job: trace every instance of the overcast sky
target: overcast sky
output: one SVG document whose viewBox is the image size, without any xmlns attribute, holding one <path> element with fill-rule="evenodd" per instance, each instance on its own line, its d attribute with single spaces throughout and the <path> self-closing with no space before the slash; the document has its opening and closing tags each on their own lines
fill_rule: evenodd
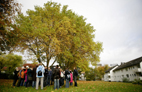
<svg viewBox="0 0 142 92">
<path fill-rule="evenodd" d="M 59 3 L 62 5 L 68 5 L 68 9 L 70 9 L 76 13 L 76 14 L 84 16 L 87 19 L 86 22 L 89 23 L 96 29 L 94 41 L 98 41 L 103 42 L 103 47 L 104 49 L 100 56 L 101 60 L 100 63 L 105 64 L 119 64 L 122 62 L 126 62 L 131 60 L 142 56 L 142 0 L 53 0 L 51 1 Z M 18 2 L 22 4 L 22 11 L 25 15 L 28 8 L 29 9 L 34 10 L 34 5 L 37 5 L 43 7 L 44 3 L 48 3 L 46 2 L 52 0 L 17 0 Z"/>
</svg>

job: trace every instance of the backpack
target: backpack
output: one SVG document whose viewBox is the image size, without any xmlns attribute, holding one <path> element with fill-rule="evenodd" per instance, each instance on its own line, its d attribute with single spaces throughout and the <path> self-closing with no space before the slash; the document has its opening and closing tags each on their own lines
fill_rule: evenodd
<svg viewBox="0 0 142 92">
<path fill-rule="evenodd" d="M 44 67 L 40 66 L 38 68 L 38 76 L 42 76 L 43 72 L 42 74 L 43 70 L 42 72 L 43 68 Z"/>
<path fill-rule="evenodd" d="M 42 71 L 40 69 L 38 72 L 38 76 L 42 76 Z"/>
</svg>

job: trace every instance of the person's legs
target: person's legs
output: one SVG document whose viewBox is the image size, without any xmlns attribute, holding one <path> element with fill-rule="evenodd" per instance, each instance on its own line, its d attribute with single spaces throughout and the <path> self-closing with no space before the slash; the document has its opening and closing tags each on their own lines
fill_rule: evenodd
<svg viewBox="0 0 142 92">
<path fill-rule="evenodd" d="M 70 80 L 66 79 L 66 88 L 69 88 L 69 81 Z"/>
<path fill-rule="evenodd" d="M 34 88 L 36 84 L 36 81 L 32 81 L 32 87 Z"/>
<path fill-rule="evenodd" d="M 36 81 L 36 89 L 38 89 L 39 79 L 37 76 Z"/>
<path fill-rule="evenodd" d="M 24 79 L 22 77 L 21 81 L 20 86 L 23 86 Z"/>
<path fill-rule="evenodd" d="M 56 89 L 56 81 L 58 80 L 54 79 L 54 89 Z"/>
<path fill-rule="evenodd" d="M 17 81 L 17 79 L 14 79 L 13 81 L 13 85 L 14 87 Z"/>
<path fill-rule="evenodd" d="M 40 78 L 41 82 L 41 89 L 43 89 L 43 83 L 44 77 L 42 77 Z"/>
<path fill-rule="evenodd" d="M 17 87 L 19 87 L 21 82 L 21 78 L 19 78 L 17 85 Z"/>
<path fill-rule="evenodd" d="M 57 89 L 59 89 L 59 79 L 55 79 L 57 80 Z"/>
<path fill-rule="evenodd" d="M 74 86 L 77 86 L 76 78 L 77 78 L 75 75 L 74 80 Z"/>
</svg>

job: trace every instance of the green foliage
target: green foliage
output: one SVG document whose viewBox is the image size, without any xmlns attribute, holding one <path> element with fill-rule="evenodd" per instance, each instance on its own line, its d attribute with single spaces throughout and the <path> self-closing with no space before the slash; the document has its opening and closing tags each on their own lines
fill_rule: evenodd
<svg viewBox="0 0 142 92">
<path fill-rule="evenodd" d="M 0 0 L 0 53 L 6 53 L 6 51 L 8 51 L 12 52 L 15 48 L 15 46 L 18 41 L 16 33 L 12 30 L 12 25 L 14 21 L 15 20 L 13 20 L 16 13 L 20 13 L 20 5 L 14 0 Z"/>
<path fill-rule="evenodd" d="M 135 84 L 139 84 L 142 85 L 142 81 L 139 79 L 133 79 L 135 80 L 131 83 Z"/>
<path fill-rule="evenodd" d="M 124 77 L 123 79 L 122 77 L 122 81 L 127 83 L 130 82 L 128 78 Z"/>
<path fill-rule="evenodd" d="M 88 70 L 89 63 L 90 61 L 92 65 L 94 65 L 101 60 L 100 59 L 99 56 L 102 50 L 102 43 L 100 42 L 93 42 L 94 36 L 93 32 L 94 33 L 95 31 L 92 25 L 85 22 L 86 19 L 76 14 L 70 10 L 67 10 L 67 6 L 65 6 L 61 7 L 61 4 L 58 4 L 54 2 L 51 1 L 44 4 L 44 7 L 35 6 L 35 10 L 29 10 L 27 11 L 27 15 L 25 17 L 23 14 L 19 14 L 16 19 L 15 29 L 18 28 L 17 32 L 21 40 L 19 46 L 21 46 L 21 49 L 27 49 L 34 54 L 39 62 L 46 61 L 48 66 L 51 59 L 51 58 L 55 58 L 55 61 L 52 63 L 57 62 L 61 65 L 65 65 L 66 67 L 71 68 L 70 66 L 77 66 L 81 69 L 85 71 Z"/>
<path fill-rule="evenodd" d="M 6 69 L 6 73 L 9 74 L 10 77 L 11 75 L 15 69 L 15 68 L 19 66 L 23 63 L 22 60 L 22 56 L 21 56 L 10 54 L 6 55 L 0 55 L 0 72 L 3 67 L 8 67 Z"/>
<path fill-rule="evenodd" d="M 96 79 L 96 75 L 97 73 L 96 69 L 90 68 L 90 71 L 86 71 L 85 73 L 86 81 L 96 80 L 94 79 Z"/>
</svg>

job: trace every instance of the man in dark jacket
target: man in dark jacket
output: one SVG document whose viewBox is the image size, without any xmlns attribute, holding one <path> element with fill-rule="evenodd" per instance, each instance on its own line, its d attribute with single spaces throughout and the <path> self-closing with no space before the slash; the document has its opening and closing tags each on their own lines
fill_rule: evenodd
<svg viewBox="0 0 142 92">
<path fill-rule="evenodd" d="M 48 71 L 47 80 L 47 84 L 49 87 L 51 82 L 52 82 L 51 78 L 52 74 L 52 71 L 49 66 Z"/>
<path fill-rule="evenodd" d="M 44 87 L 47 86 L 47 78 L 48 72 L 47 67 L 45 67 L 44 80 Z"/>
<path fill-rule="evenodd" d="M 74 66 L 73 76 L 74 82 L 74 86 L 78 87 L 77 86 L 77 80 L 78 72 L 76 68 Z"/>
<path fill-rule="evenodd" d="M 19 73 L 17 66 L 14 72 L 14 76 L 13 85 L 14 87 L 18 79 L 18 71 Z"/>
<path fill-rule="evenodd" d="M 59 82 L 60 74 L 60 70 L 58 69 L 58 65 L 57 65 L 53 72 L 54 82 L 54 89 L 57 89 L 55 88 L 59 89 Z"/>
<path fill-rule="evenodd" d="M 32 87 L 35 87 L 36 83 L 36 70 L 38 66 L 37 64 L 36 67 L 33 68 L 33 70 L 32 74 L 33 72 L 32 77 Z"/>
<path fill-rule="evenodd" d="M 31 67 L 27 69 L 27 82 L 26 87 L 33 85 L 32 84 L 32 75 L 33 69 Z"/>
</svg>

